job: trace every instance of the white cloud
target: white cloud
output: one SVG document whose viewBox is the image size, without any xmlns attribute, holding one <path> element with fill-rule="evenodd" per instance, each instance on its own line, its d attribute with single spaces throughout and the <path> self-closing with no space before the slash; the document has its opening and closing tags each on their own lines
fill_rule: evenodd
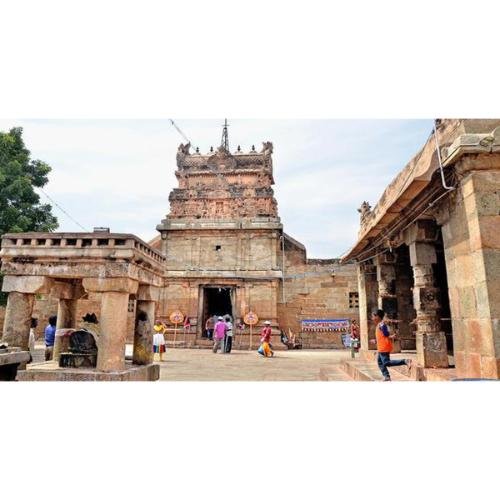
<svg viewBox="0 0 500 500">
<path fill-rule="evenodd" d="M 271 140 L 274 144 L 275 192 L 281 217 L 287 232 L 305 244 L 311 257 L 336 257 L 355 242 L 359 221 L 356 209 L 365 199 L 375 204 L 387 184 L 423 144 L 431 128 L 431 121 L 375 120 L 246 120 L 230 120 L 229 138 L 232 151 L 239 145 L 249 151 L 253 143 L 260 150 L 262 141 Z M 168 195 L 177 184 L 175 176 L 177 144 L 184 141 L 167 120 L 0 120 L 0 130 L 23 125 L 25 142 L 34 157 L 45 161 L 52 166 L 50 181 L 45 190 L 78 221 L 86 227 L 109 226 L 115 231 L 134 233 L 147 240 L 157 235 L 155 227 L 169 210 Z M 222 120 L 178 120 L 177 124 L 203 153 L 220 142 Z M 75 223 L 55 208 L 60 223 L 60 230 L 77 230 Z"/>
</svg>

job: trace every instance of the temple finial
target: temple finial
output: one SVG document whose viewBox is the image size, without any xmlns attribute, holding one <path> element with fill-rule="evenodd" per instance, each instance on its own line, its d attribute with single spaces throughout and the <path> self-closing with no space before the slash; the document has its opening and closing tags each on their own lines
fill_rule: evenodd
<svg viewBox="0 0 500 500">
<path fill-rule="evenodd" d="M 221 148 L 222 148 L 227 152 L 229 152 L 228 130 L 227 128 L 228 126 L 227 119 L 225 119 L 225 124 L 224 122 L 223 129 L 221 143 Z"/>
</svg>

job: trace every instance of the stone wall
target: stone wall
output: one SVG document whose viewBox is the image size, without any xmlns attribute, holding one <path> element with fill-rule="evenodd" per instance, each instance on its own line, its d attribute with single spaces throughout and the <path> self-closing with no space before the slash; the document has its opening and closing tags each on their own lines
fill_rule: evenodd
<svg viewBox="0 0 500 500">
<path fill-rule="evenodd" d="M 481 164 L 481 159 L 474 159 L 474 165 L 468 165 L 470 161 L 468 157 L 456 170 L 463 170 L 463 178 L 457 191 L 451 195 L 442 227 L 452 320 L 454 351 L 457 374 L 462 377 L 500 378 L 500 195 L 500 165 L 491 170 L 468 170 L 473 166 L 477 169 Z M 486 157 L 485 162 L 492 161 Z"/>
<path fill-rule="evenodd" d="M 214 230 L 173 231 L 167 232 L 166 246 L 167 270 L 226 271 L 234 272 L 242 270 L 279 270 L 276 259 L 277 255 L 278 235 L 277 231 L 241 230 L 234 230 L 212 229 Z"/>
<path fill-rule="evenodd" d="M 278 311 L 280 327 L 286 331 L 290 330 L 295 334 L 300 333 L 304 348 L 342 348 L 341 333 L 337 332 L 301 333 L 301 319 L 355 319 L 359 322 L 359 310 L 356 299 L 358 291 L 355 265 L 340 265 L 338 259 L 325 260 L 319 259 L 311 259 L 300 262 L 300 258 L 303 254 L 299 248 L 295 248 L 285 257 L 287 262 L 284 295 L 285 304 L 282 300 L 283 292 L 281 286 L 279 292 L 279 307 Z"/>
</svg>

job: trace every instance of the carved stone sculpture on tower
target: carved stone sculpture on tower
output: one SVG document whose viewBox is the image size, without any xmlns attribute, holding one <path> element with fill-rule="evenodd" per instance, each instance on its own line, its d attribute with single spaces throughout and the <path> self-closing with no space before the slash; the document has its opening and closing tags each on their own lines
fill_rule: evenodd
<svg viewBox="0 0 500 500">
<path fill-rule="evenodd" d="M 185 145 L 181 143 L 178 148 L 177 155 L 176 154 L 177 166 L 179 167 L 185 157 L 186 156 L 190 154 L 189 151 L 191 145 L 189 142 Z"/>
<path fill-rule="evenodd" d="M 370 202 L 364 201 L 361 205 L 357 210 L 360 214 L 360 218 L 361 224 L 363 224 L 371 213 L 371 207 L 369 203 Z"/>
<path fill-rule="evenodd" d="M 264 155 L 269 155 L 273 153 L 273 143 L 269 141 L 265 141 L 267 142 L 263 142 L 263 146 L 262 153 L 266 154 Z"/>
</svg>

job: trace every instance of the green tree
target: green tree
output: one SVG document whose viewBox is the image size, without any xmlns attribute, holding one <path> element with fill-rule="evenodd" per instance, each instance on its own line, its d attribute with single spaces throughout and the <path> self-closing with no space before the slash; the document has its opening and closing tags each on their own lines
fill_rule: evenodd
<svg viewBox="0 0 500 500">
<path fill-rule="evenodd" d="M 52 213 L 50 204 L 41 204 L 39 195 L 35 192 L 34 188 L 46 185 L 48 181 L 48 175 L 51 170 L 49 165 L 39 160 L 32 160 L 30 151 L 26 148 L 22 136 L 22 128 L 12 128 L 8 133 L 0 132 L 0 234 L 11 232 L 42 231 L 52 231 L 58 227 L 57 219 Z"/>
<path fill-rule="evenodd" d="M 12 128 L 8 133 L 0 132 L 0 235 L 9 232 L 52 231 L 58 227 L 57 218 L 53 215 L 49 204 L 41 204 L 39 195 L 35 192 L 34 187 L 43 187 L 48 181 L 48 175 L 51 170 L 49 165 L 39 160 L 32 160 L 30 151 L 26 148 L 22 136 L 22 128 Z M 0 293 L 0 304 L 5 302 L 5 294 Z M 2 280 L 0 272 L 0 286 Z"/>
</svg>

